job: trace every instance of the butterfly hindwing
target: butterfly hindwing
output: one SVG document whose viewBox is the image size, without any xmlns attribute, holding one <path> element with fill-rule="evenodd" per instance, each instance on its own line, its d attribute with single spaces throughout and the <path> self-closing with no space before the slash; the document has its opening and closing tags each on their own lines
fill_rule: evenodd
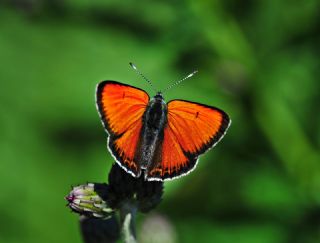
<svg viewBox="0 0 320 243">
<path fill-rule="evenodd" d="M 199 156 L 212 147 L 223 137 L 230 123 L 230 120 L 227 114 L 221 110 L 217 108 L 182 100 L 173 100 L 168 103 L 167 125 L 164 130 L 164 138 L 162 144 L 162 150 L 160 158 L 161 162 L 155 167 L 150 170 L 148 174 L 149 180 L 160 180 L 171 179 L 186 174 L 194 168 L 197 162 Z"/>
<path fill-rule="evenodd" d="M 142 117 L 149 101 L 149 97 L 147 93 L 140 89 L 113 81 L 104 81 L 98 84 L 96 94 L 96 100 L 98 109 L 105 128 L 109 135 L 108 140 L 108 146 L 112 154 L 120 165 L 129 172 L 135 176 L 139 176 L 141 171 L 138 161 L 135 161 L 135 155 L 140 138 L 140 134 L 142 126 Z"/>
</svg>

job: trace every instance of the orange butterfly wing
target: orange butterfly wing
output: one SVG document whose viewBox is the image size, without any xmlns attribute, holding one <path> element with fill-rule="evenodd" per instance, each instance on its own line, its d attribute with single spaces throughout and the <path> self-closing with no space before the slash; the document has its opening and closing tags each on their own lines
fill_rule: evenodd
<svg viewBox="0 0 320 243">
<path fill-rule="evenodd" d="M 135 160 L 135 153 L 139 145 L 141 128 L 142 128 L 142 117 L 149 101 L 149 97 L 147 93 L 140 89 L 113 81 L 103 81 L 97 85 L 96 97 L 97 107 L 105 128 L 109 135 L 108 140 L 108 148 L 120 166 L 124 168 L 128 172 L 137 177 L 140 175 L 141 171 L 138 161 Z"/>
<path fill-rule="evenodd" d="M 150 169 L 148 173 L 149 180 L 160 180 L 171 179 L 189 173 L 195 166 L 199 156 L 218 143 L 224 135 L 231 121 L 225 112 L 217 108 L 182 100 L 173 100 L 168 103 L 167 125 L 164 130 L 164 137 L 162 145 L 162 150 L 159 154 L 158 158 L 159 162 L 155 163 L 155 167 Z"/>
</svg>

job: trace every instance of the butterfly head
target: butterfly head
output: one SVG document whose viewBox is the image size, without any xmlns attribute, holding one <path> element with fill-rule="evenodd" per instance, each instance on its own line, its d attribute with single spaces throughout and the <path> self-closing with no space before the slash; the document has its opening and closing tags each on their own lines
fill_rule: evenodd
<svg viewBox="0 0 320 243">
<path fill-rule="evenodd" d="M 164 99 L 162 94 L 159 90 L 154 97 L 154 99 L 164 100 L 162 99 Z"/>
<path fill-rule="evenodd" d="M 162 92 L 158 91 L 160 92 L 157 92 L 155 96 L 154 96 L 152 100 L 154 103 L 158 103 L 164 105 L 165 105 L 164 96 L 163 98 Z"/>
<path fill-rule="evenodd" d="M 163 97 L 161 92 L 157 92 L 155 96 L 151 99 L 150 100 L 148 105 L 151 109 L 151 110 L 155 109 L 160 113 L 162 113 L 162 111 L 165 111 L 167 106 L 165 101 Z"/>
</svg>

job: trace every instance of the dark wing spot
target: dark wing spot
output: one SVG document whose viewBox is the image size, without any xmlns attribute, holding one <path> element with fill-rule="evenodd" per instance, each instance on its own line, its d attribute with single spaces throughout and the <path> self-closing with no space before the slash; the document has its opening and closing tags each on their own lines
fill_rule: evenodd
<svg viewBox="0 0 320 243">
<path fill-rule="evenodd" d="M 125 92 L 123 92 L 123 100 L 125 97 Z"/>
<path fill-rule="evenodd" d="M 198 118 L 199 112 L 197 110 L 196 115 L 195 119 L 196 118 Z"/>
</svg>

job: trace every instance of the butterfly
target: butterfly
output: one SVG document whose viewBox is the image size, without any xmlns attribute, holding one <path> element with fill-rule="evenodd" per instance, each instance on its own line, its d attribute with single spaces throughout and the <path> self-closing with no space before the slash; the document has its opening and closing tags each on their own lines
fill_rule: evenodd
<svg viewBox="0 0 320 243">
<path fill-rule="evenodd" d="M 187 174 L 195 168 L 200 155 L 216 145 L 223 137 L 231 122 L 230 118 L 225 112 L 218 108 L 185 100 L 178 99 L 172 100 L 166 103 L 163 96 L 163 92 L 157 92 L 153 98 L 149 97 L 148 93 L 141 89 L 115 81 L 102 81 L 97 85 L 96 92 L 96 103 L 99 114 L 105 129 L 108 135 L 108 148 L 117 163 L 127 172 L 135 177 L 139 177 L 143 174 L 145 180 L 152 181 L 161 181 L 173 179 Z M 142 75 L 132 63 L 129 64 L 147 81 L 152 85 L 150 81 Z M 192 76 L 195 72 L 183 79 L 175 83 L 176 84 Z"/>
</svg>

